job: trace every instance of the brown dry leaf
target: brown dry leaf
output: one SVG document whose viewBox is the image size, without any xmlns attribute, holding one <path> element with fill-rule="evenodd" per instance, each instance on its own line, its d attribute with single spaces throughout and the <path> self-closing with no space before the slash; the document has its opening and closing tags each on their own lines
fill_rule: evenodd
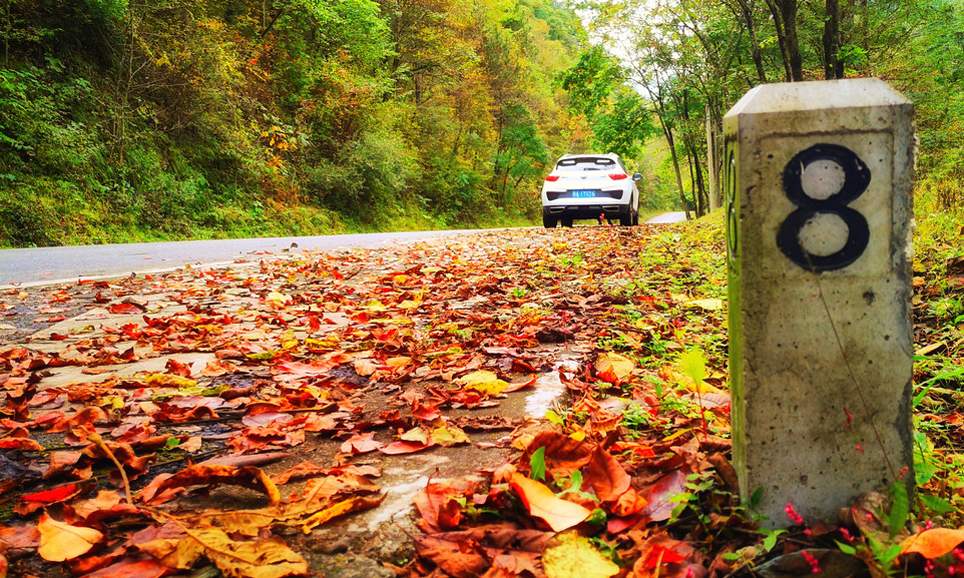
<svg viewBox="0 0 964 578">
<path fill-rule="evenodd" d="M 533 453 L 541 447 L 545 447 L 545 459 L 548 469 L 560 468 L 570 470 L 580 469 L 590 461 L 594 450 L 593 445 L 584 442 L 571 436 L 555 431 L 544 431 L 537 434 L 527 446 L 523 461 L 528 461 Z"/>
<path fill-rule="evenodd" d="M 76 558 L 88 552 L 104 538 L 103 534 L 97 530 L 92 528 L 73 526 L 64 522 L 57 521 L 45 514 L 40 517 L 37 527 L 40 533 L 40 544 L 38 550 L 39 555 L 45 560 L 53 562 L 62 562 Z"/>
<path fill-rule="evenodd" d="M 455 539 L 450 539 L 446 533 L 431 536 L 421 535 L 415 537 L 415 546 L 419 555 L 430 560 L 447 574 L 456 578 L 474 578 L 481 575 L 491 564 L 483 549 L 474 541 Z"/>
<path fill-rule="evenodd" d="M 222 484 L 235 485 L 263 492 L 267 494 L 271 504 L 278 504 L 281 499 L 280 493 L 277 487 L 267 474 L 259 468 L 248 466 L 237 467 L 197 464 L 187 468 L 165 480 L 155 488 L 156 493 L 161 493 L 166 489 L 195 485 Z"/>
<path fill-rule="evenodd" d="M 316 513 L 307 519 L 302 526 L 302 530 L 305 534 L 309 534 L 314 528 L 336 517 L 341 516 L 354 511 L 359 511 L 375 507 L 383 501 L 387 494 L 383 494 L 378 496 L 359 496 L 344 500 Z"/>
</svg>

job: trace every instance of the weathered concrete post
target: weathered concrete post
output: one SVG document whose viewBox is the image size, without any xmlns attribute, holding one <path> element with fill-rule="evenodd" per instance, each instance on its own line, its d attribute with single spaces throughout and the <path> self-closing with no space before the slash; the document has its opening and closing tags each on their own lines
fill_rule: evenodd
<svg viewBox="0 0 964 578">
<path fill-rule="evenodd" d="M 913 104 L 877 78 L 758 86 L 746 94 L 724 117 L 724 184 L 728 222 L 730 371 L 734 460 L 745 499 L 762 489 L 758 511 L 769 517 L 770 528 L 791 525 L 784 511 L 788 503 L 809 522 L 835 518 L 838 508 L 848 506 L 861 492 L 887 489 L 898 476 L 912 491 L 912 329 L 910 316 L 912 229 L 912 188 L 914 164 Z"/>
</svg>

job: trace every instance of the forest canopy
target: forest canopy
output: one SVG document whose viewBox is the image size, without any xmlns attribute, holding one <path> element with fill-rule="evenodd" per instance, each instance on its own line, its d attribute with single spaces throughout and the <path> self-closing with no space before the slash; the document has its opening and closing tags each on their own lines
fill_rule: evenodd
<svg viewBox="0 0 964 578">
<path fill-rule="evenodd" d="M 538 222 L 541 180 L 557 157 L 568 152 L 616 151 L 645 176 L 640 183 L 643 211 L 687 208 L 703 215 L 717 205 L 721 116 L 756 84 L 878 76 L 915 101 L 920 145 L 918 195 L 925 210 L 948 215 L 961 207 L 964 52 L 964 0 L 411 0 L 8 0 L 0 6 L 0 247 L 263 235 L 291 235 L 360 230 L 464 227 Z"/>
<path fill-rule="evenodd" d="M 964 94 L 960 89 L 964 67 L 964 3 L 960 0 L 675 0 L 576 0 L 598 53 L 618 57 L 617 73 L 606 80 L 631 85 L 643 93 L 670 147 L 681 203 L 703 214 L 718 205 L 722 116 L 751 88 L 763 83 L 831 80 L 858 77 L 881 77 L 916 103 L 919 150 L 918 197 L 922 210 L 943 213 L 960 210 L 963 200 L 960 182 L 964 176 L 961 153 Z"/>
<path fill-rule="evenodd" d="M 538 193 L 547 163 L 586 140 L 585 124 L 569 112 L 557 76 L 577 59 L 586 36 L 574 11 L 548 0 L 9 0 L 0 7 L 2 58 L 0 86 L 0 246 L 12 246 L 264 234 L 304 234 L 360 229 L 468 226 L 494 222 L 527 222 L 538 216 Z"/>
</svg>

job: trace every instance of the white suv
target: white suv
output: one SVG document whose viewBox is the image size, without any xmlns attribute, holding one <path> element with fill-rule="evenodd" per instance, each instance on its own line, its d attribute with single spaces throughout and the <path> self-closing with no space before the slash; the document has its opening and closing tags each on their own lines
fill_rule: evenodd
<svg viewBox="0 0 964 578">
<path fill-rule="evenodd" d="M 557 162 L 554 169 L 546 178 L 542 188 L 543 223 L 546 228 L 555 228 L 558 222 L 567 227 L 572 226 L 573 219 L 584 219 L 611 220 L 617 216 L 622 226 L 638 225 L 639 192 L 635 183 L 643 177 L 637 172 L 631 178 L 620 158 L 614 154 L 563 155 Z"/>
</svg>

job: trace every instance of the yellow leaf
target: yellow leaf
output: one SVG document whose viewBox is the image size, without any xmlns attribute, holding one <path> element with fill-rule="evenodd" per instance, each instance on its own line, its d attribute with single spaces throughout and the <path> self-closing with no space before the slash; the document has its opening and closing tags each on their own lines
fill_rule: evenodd
<svg viewBox="0 0 964 578">
<path fill-rule="evenodd" d="M 556 536 L 550 540 L 543 554 L 542 561 L 547 578 L 610 578 L 619 572 L 619 566 L 595 548 L 588 539 L 574 532 L 568 532 Z"/>
<path fill-rule="evenodd" d="M 288 350 L 293 349 L 297 347 L 299 342 L 295 336 L 294 331 L 290 330 L 290 329 L 285 331 L 281 334 L 280 339 L 281 346 L 283 350 Z"/>
<path fill-rule="evenodd" d="M 286 305 L 290 301 L 290 297 L 287 295 L 276 291 L 272 291 L 267 295 L 266 300 L 269 304 L 278 307 L 282 307 Z"/>
<path fill-rule="evenodd" d="M 419 427 L 415 427 L 405 432 L 399 436 L 401 440 L 419 442 L 427 445 L 429 437 L 426 431 Z"/>
<path fill-rule="evenodd" d="M 190 537 L 184 540 L 196 540 L 204 549 L 204 555 L 213 562 L 226 577 L 237 578 L 283 578 L 289 576 L 299 576 L 307 573 L 307 561 L 288 547 L 279 536 L 264 540 L 244 541 L 234 541 L 220 529 L 208 527 L 190 530 Z"/>
<path fill-rule="evenodd" d="M 606 352 L 598 356 L 594 367 L 598 375 L 604 379 L 608 377 L 614 381 L 623 380 L 631 374 L 635 366 L 634 362 L 627 358 L 611 352 Z"/>
<path fill-rule="evenodd" d="M 470 443 L 470 438 L 466 435 L 464 431 L 454 426 L 447 425 L 443 425 L 432 430 L 431 437 L 435 442 L 444 447 L 450 447 L 459 444 Z"/>
<path fill-rule="evenodd" d="M 456 384 L 468 389 L 473 389 L 485 395 L 496 395 L 502 392 L 509 384 L 497 377 L 495 373 L 489 371 L 479 370 L 455 380 Z"/>
<path fill-rule="evenodd" d="M 154 374 L 147 374 L 141 377 L 141 381 L 146 385 L 150 387 L 169 387 L 181 389 L 193 387 L 197 385 L 197 381 L 192 379 L 174 375 L 152 373 Z"/>
<path fill-rule="evenodd" d="M 62 562 L 76 558 L 88 552 L 92 547 L 103 539 L 103 534 L 92 528 L 73 526 L 69 524 L 51 519 L 48 515 L 43 514 L 38 522 L 38 529 L 40 533 L 40 543 L 38 552 L 43 559 L 52 562 Z"/>
<path fill-rule="evenodd" d="M 712 298 L 706 299 L 698 299 L 687 302 L 686 305 L 708 311 L 715 311 L 723 308 L 723 300 Z"/>
</svg>

